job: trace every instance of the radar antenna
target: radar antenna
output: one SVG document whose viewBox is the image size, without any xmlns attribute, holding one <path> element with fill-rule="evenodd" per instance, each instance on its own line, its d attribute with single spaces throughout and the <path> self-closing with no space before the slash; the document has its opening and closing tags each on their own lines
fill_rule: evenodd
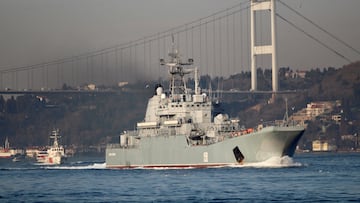
<svg viewBox="0 0 360 203">
<path fill-rule="evenodd" d="M 182 66 L 191 65 L 193 65 L 193 59 L 189 58 L 187 62 L 182 62 L 181 59 L 180 55 L 175 47 L 174 37 L 172 34 L 172 50 L 173 51 L 168 54 L 170 60 L 166 63 L 164 59 L 160 59 L 160 63 L 161 65 L 165 65 L 168 67 L 170 76 L 170 84 L 169 90 L 170 88 L 171 95 L 182 94 L 188 94 L 186 84 L 186 80 L 185 82 L 184 76 L 192 72 L 194 72 L 194 69 L 186 69 Z M 199 82 L 196 78 L 197 77 L 198 77 L 196 72 L 195 80 L 197 80 L 194 82 Z"/>
</svg>

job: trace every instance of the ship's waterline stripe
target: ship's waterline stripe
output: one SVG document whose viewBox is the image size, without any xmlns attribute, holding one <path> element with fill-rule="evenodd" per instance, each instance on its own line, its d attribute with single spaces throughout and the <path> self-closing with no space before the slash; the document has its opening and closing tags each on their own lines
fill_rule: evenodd
<svg viewBox="0 0 360 203">
<path fill-rule="evenodd" d="M 106 165 L 106 168 L 112 169 L 116 169 L 135 168 L 198 168 L 217 167 L 225 166 L 238 165 L 242 165 L 238 163 L 214 163 L 212 164 L 163 164 L 145 165 Z"/>
</svg>

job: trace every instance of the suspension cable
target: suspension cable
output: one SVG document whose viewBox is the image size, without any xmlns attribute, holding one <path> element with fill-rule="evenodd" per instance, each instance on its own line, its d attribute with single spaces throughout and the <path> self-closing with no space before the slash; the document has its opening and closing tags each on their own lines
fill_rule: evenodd
<svg viewBox="0 0 360 203">
<path fill-rule="evenodd" d="M 355 52 L 360 55 L 360 51 L 356 49 L 344 41 L 342 40 L 338 37 L 328 31 L 317 24 L 313 21 L 306 17 L 298 11 L 288 5 L 281 0 L 279 0 L 279 2 L 292 11 L 316 27 L 327 34 L 334 39 Z"/>
<path fill-rule="evenodd" d="M 38 69 L 45 65 L 54 65 L 71 61 L 74 61 L 75 59 L 80 60 L 83 58 L 95 56 L 111 52 L 115 52 L 117 48 L 118 49 L 125 49 L 135 45 L 139 42 L 145 41 L 143 39 L 154 40 L 159 38 L 163 38 L 186 31 L 190 29 L 194 29 L 196 27 L 201 26 L 206 23 L 212 22 L 212 20 L 205 21 L 205 19 L 210 19 L 214 16 L 213 20 L 219 20 L 226 17 L 226 16 L 231 15 L 245 9 L 249 8 L 251 6 L 248 6 L 241 8 L 245 4 L 249 3 L 251 0 L 246 0 L 245 2 L 241 2 L 233 6 L 214 13 L 205 17 L 201 18 L 179 26 L 172 28 L 156 34 L 145 37 L 140 38 L 136 40 L 113 46 L 85 53 L 78 55 L 46 62 L 30 65 L 23 66 L 12 68 L 7 68 L 0 71 L 2 73 L 9 73 L 19 71 L 23 71 L 33 69 Z M 223 16 L 216 18 L 214 17 L 224 13 L 226 14 Z M 226 13 L 229 9 L 234 11 L 230 13 Z M 173 33 L 174 30 L 177 30 L 177 32 Z M 189 25 L 193 25 L 193 26 L 187 27 Z M 241 9 L 235 9 L 238 7 Z M 198 23 L 200 22 L 198 25 L 194 25 Z M 184 27 L 186 29 L 180 29 Z"/>
<path fill-rule="evenodd" d="M 289 24 L 295 28 L 299 31 L 306 35 L 320 44 L 334 53 L 340 57 L 344 59 L 350 63 L 351 63 L 351 60 L 343 55 L 339 53 L 339 52 L 327 45 L 304 30 L 302 29 L 298 26 L 288 20 L 277 13 L 276 14 L 277 18 L 278 17 Z"/>
</svg>

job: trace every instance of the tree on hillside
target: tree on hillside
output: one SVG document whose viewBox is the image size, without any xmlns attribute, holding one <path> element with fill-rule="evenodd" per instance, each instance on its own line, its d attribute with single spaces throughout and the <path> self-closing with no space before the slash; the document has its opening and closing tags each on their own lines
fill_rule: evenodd
<svg viewBox="0 0 360 203">
<path fill-rule="evenodd" d="M 15 96 L 11 96 L 11 98 L 7 100 L 6 105 L 6 109 L 5 109 L 7 113 L 13 114 L 17 113 L 17 103 L 14 97 Z"/>
<path fill-rule="evenodd" d="M 0 95 L 0 112 L 5 112 L 5 103 L 6 103 L 2 95 Z"/>
</svg>

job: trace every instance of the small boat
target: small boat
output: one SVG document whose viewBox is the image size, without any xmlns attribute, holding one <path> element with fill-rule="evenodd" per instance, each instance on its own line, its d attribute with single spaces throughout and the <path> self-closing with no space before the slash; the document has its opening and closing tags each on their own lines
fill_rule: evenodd
<svg viewBox="0 0 360 203">
<path fill-rule="evenodd" d="M 59 129 L 55 129 L 57 130 L 53 130 L 51 135 L 50 138 L 53 139 L 53 145 L 48 147 L 42 150 L 39 150 L 36 156 L 37 162 L 40 163 L 51 165 L 54 165 L 63 163 L 65 156 L 65 150 L 63 146 L 59 144 L 59 140 L 60 136 L 59 133 Z"/>
<path fill-rule="evenodd" d="M 25 157 L 24 154 L 18 154 L 20 153 L 16 154 L 15 154 L 12 159 L 13 162 L 18 162 L 22 161 Z"/>
<path fill-rule="evenodd" d="M 11 158 L 12 154 L 10 149 L 10 145 L 7 137 L 6 136 L 4 147 L 1 147 L 0 150 L 0 158 Z"/>
</svg>

